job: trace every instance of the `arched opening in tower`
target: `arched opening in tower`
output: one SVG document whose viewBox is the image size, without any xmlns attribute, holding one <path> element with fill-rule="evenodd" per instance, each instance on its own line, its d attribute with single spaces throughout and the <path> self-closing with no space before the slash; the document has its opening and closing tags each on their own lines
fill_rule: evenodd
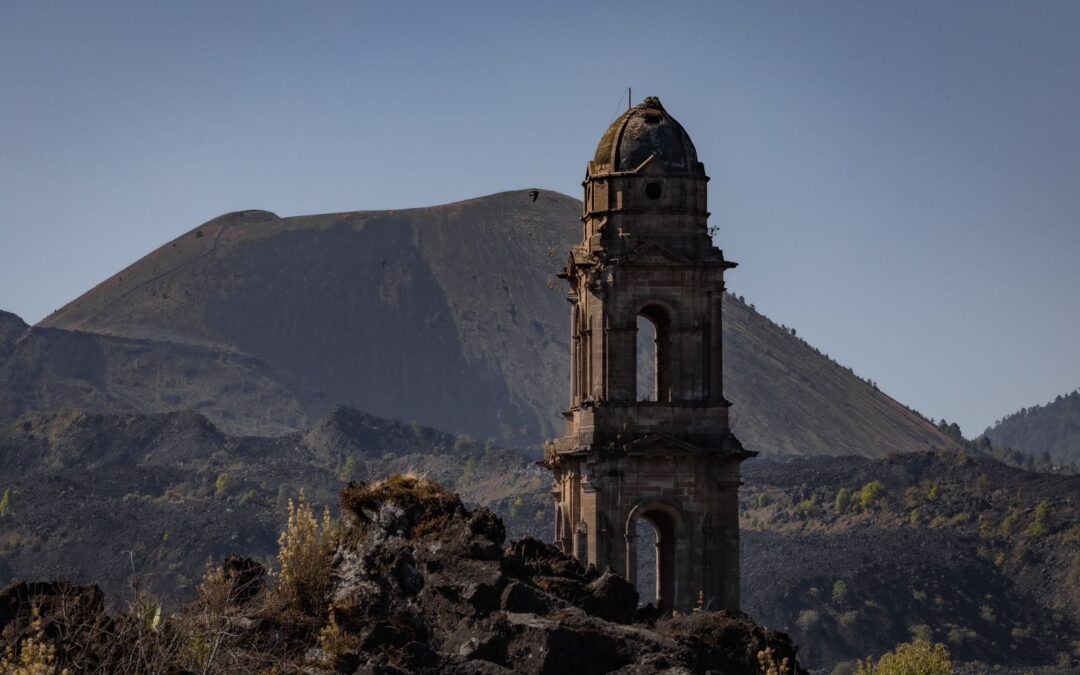
<svg viewBox="0 0 1080 675">
<path fill-rule="evenodd" d="M 659 306 L 652 305 L 643 309 L 636 318 L 636 342 L 637 346 L 636 383 L 637 401 L 671 401 L 669 366 L 670 357 L 668 348 L 669 338 L 669 320 L 667 311 Z"/>
<path fill-rule="evenodd" d="M 655 526 L 648 520 L 641 518 L 636 522 L 635 542 L 637 553 L 637 573 L 635 584 L 639 599 L 639 606 L 656 602 L 656 552 L 658 537 Z"/>
<path fill-rule="evenodd" d="M 637 362 L 636 371 L 637 401 L 656 401 L 655 365 L 656 361 L 656 333 L 654 324 L 643 315 L 639 315 L 636 320 L 637 334 Z"/>
<path fill-rule="evenodd" d="M 639 596 L 639 604 L 652 604 L 666 610 L 672 607 L 674 598 L 675 578 L 675 567 L 674 563 L 675 541 L 674 525 L 670 516 L 662 511 L 651 511 L 642 515 L 635 523 L 636 568 L 635 587 Z"/>
</svg>

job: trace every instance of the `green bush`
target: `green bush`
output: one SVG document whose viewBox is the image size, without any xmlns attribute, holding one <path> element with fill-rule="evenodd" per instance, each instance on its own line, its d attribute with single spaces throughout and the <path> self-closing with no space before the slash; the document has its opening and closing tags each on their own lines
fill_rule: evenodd
<svg viewBox="0 0 1080 675">
<path fill-rule="evenodd" d="M 227 495 L 232 485 L 232 480 L 230 474 L 223 472 L 217 478 L 215 484 L 215 494 L 220 497 Z"/>
<path fill-rule="evenodd" d="M 809 609 L 801 611 L 797 621 L 798 626 L 805 634 L 819 623 L 820 619 L 820 614 L 815 610 Z"/>
<path fill-rule="evenodd" d="M 1050 503 L 1044 500 L 1037 504 L 1035 518 L 1029 526 L 1026 531 L 1028 535 L 1038 537 L 1047 534 L 1047 521 L 1050 511 Z"/>
<path fill-rule="evenodd" d="M 841 487 L 837 493 L 835 500 L 835 509 L 837 513 L 841 514 L 846 512 L 850 506 L 851 494 L 847 488 Z"/>
<path fill-rule="evenodd" d="M 863 487 L 860 493 L 860 504 L 863 509 L 867 509 L 884 496 L 885 492 L 884 485 L 879 481 L 875 480 L 868 483 Z"/>
<path fill-rule="evenodd" d="M 296 503 L 289 499 L 288 506 L 289 517 L 287 527 L 280 535 L 278 560 L 279 569 L 276 575 L 278 595 L 288 604 L 312 615 L 321 615 L 325 609 L 326 595 L 331 579 L 331 564 L 336 542 L 336 532 L 332 525 L 329 510 L 324 508 L 321 520 L 317 519 L 302 490 Z"/>
<path fill-rule="evenodd" d="M 909 630 L 914 641 L 930 643 L 933 638 L 933 633 L 931 627 L 925 624 L 920 624 L 909 627 Z"/>
<path fill-rule="evenodd" d="M 914 642 L 898 645 L 895 650 L 884 654 L 875 665 L 871 658 L 858 664 L 857 675 L 953 675 L 954 669 L 947 648 L 941 644 L 931 644 L 927 641 L 918 640 Z"/>
<path fill-rule="evenodd" d="M 0 517 L 5 517 L 10 509 L 12 493 L 12 489 L 10 487 L 4 490 L 3 497 L 0 497 Z"/>
<path fill-rule="evenodd" d="M 461 478 L 461 481 L 466 483 L 472 480 L 475 474 L 476 464 L 475 458 L 471 457 L 466 461 Z"/>
<path fill-rule="evenodd" d="M 832 597 L 833 604 L 842 604 L 847 600 L 848 594 L 848 588 L 846 584 L 843 580 L 838 580 L 833 584 Z"/>
<path fill-rule="evenodd" d="M 346 482 L 352 479 L 356 466 L 356 459 L 351 455 L 347 457 L 339 471 L 339 479 Z"/>
</svg>

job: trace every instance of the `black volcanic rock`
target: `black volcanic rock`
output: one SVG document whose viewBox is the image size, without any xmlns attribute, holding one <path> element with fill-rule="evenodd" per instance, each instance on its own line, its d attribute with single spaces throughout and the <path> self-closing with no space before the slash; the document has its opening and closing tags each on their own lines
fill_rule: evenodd
<svg viewBox="0 0 1080 675">
<path fill-rule="evenodd" d="M 342 491 L 342 542 L 337 553 L 330 604 L 339 625 L 372 647 L 358 658 L 364 672 L 390 662 L 409 672 L 446 668 L 455 673 L 479 660 L 515 672 L 660 672 L 676 669 L 733 673 L 757 673 L 756 653 L 768 646 L 794 661 L 794 649 L 784 636 L 762 629 L 743 617 L 705 612 L 691 624 L 678 620 L 663 622 L 655 629 L 631 623 L 638 596 L 626 581 L 610 572 L 600 575 L 588 572 L 574 560 L 536 541 L 517 542 L 500 551 L 504 532 L 483 509 L 470 514 L 457 498 L 424 479 L 396 476 L 371 486 L 354 484 Z M 364 640 L 366 635 L 383 634 L 395 625 L 393 640 Z M 410 654 L 408 644 L 420 641 L 426 649 Z M 563 589 L 560 598 L 551 589 Z"/>
<path fill-rule="evenodd" d="M 54 640 L 59 665 L 92 672 L 257 672 L 273 667 L 280 672 L 443 673 L 676 673 L 709 672 L 758 675 L 758 653 L 770 649 L 778 661 L 787 659 L 797 675 L 806 675 L 796 662 L 796 649 L 786 635 L 764 629 L 742 615 L 708 611 L 647 624 L 630 624 L 627 609 L 636 605 L 636 593 L 615 575 L 589 573 L 571 559 L 532 543 L 502 548 L 505 528 L 488 511 L 469 512 L 457 497 L 424 478 L 395 476 L 371 485 L 353 483 L 341 493 L 342 514 L 331 565 L 331 584 L 324 597 L 303 598 L 312 607 L 306 611 L 263 587 L 264 568 L 252 560 L 232 557 L 205 578 L 198 598 L 170 616 L 162 616 L 153 603 L 143 603 L 113 617 L 104 612 L 101 593 L 95 588 L 56 583 L 15 584 L 0 593 L 0 647 L 18 648 L 27 637 Z M 529 572 L 561 570 L 559 587 L 584 589 L 580 603 L 554 598 L 541 587 L 553 577 Z M 36 605 L 42 618 L 36 630 L 31 617 Z M 216 648 L 199 651 L 200 640 L 211 640 Z"/>
</svg>

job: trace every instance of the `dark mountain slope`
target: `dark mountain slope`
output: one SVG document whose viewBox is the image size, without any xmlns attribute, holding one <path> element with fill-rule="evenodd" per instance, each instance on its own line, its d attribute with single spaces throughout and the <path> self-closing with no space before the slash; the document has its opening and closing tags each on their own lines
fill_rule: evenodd
<svg viewBox="0 0 1080 675">
<path fill-rule="evenodd" d="M 880 458 L 891 452 L 906 452 L 950 447 L 955 444 L 930 422 L 882 392 L 739 300 L 727 295 L 724 302 L 725 393 L 735 404 L 732 410 L 732 427 L 747 447 L 769 455 L 858 455 Z"/>
<path fill-rule="evenodd" d="M 315 392 L 325 404 L 345 403 L 380 414 L 519 445 L 538 443 L 562 433 L 558 412 L 567 404 L 568 315 L 563 286 L 553 279 L 570 245 L 580 238 L 580 201 L 543 191 L 536 203 L 522 190 L 432 208 L 280 218 L 265 211 L 244 211 L 217 218 L 155 251 L 45 319 L 44 326 L 158 341 L 167 340 L 241 352 L 289 374 L 300 386 L 290 397 L 307 402 L 306 390 Z M 933 426 L 738 301 L 728 297 L 726 325 L 726 394 L 735 404 L 736 430 L 746 446 L 767 453 L 882 455 L 891 451 L 918 451 L 953 443 Z M 215 417 L 231 429 L 235 420 Z M 238 409 L 236 420 L 251 413 Z"/>
<path fill-rule="evenodd" d="M 6 509 L 0 516 L 0 587 L 11 578 L 58 578 L 101 584 L 112 597 L 125 598 L 133 577 L 144 587 L 167 599 L 189 597 L 208 558 L 218 559 L 229 552 L 262 557 L 273 555 L 287 500 L 303 489 L 316 503 L 331 504 L 344 481 L 377 479 L 393 473 L 418 472 L 455 488 L 471 503 L 510 504 L 517 495 L 539 493 L 547 483 L 540 469 L 519 452 L 468 441 L 435 430 L 371 416 L 353 409 L 339 408 L 304 434 L 294 433 L 276 437 L 231 436 L 221 432 L 203 416 L 190 410 L 158 415 L 106 415 L 75 411 L 27 415 L 0 428 L 0 495 L 8 493 Z M 552 519 L 549 505 L 543 520 Z"/>
<path fill-rule="evenodd" d="M 1010 448 L 1034 455 L 1047 453 L 1053 461 L 1080 465 L 1080 389 L 1066 395 L 1060 395 L 1053 401 L 1046 404 L 1024 409 L 1001 420 L 985 432 L 995 446 Z"/>
<path fill-rule="evenodd" d="M 1080 622 L 1080 477 L 1039 474 L 1011 468 L 993 460 L 952 452 L 899 454 L 883 461 L 858 458 L 794 458 L 789 461 L 753 461 L 745 463 L 742 509 L 745 611 L 768 625 L 790 631 L 804 647 L 805 661 L 816 668 L 860 657 L 921 634 L 947 644 L 955 658 L 1027 666 L 1078 662 L 1074 642 Z"/>
<path fill-rule="evenodd" d="M 425 209 L 281 218 L 263 211 L 248 211 L 219 217 L 166 245 L 105 282 L 44 321 L 42 325 L 137 337 L 224 346 L 256 356 L 295 374 L 305 386 L 374 413 L 427 423 L 480 436 L 534 442 L 554 434 L 558 410 L 551 393 L 563 389 L 567 344 L 563 295 L 548 286 L 558 262 L 548 254 L 553 242 L 569 241 L 578 229 L 575 200 L 547 192 L 534 204 L 523 191 Z"/>
<path fill-rule="evenodd" d="M 1080 477 L 1035 474 L 959 454 L 908 453 L 887 459 L 810 457 L 781 461 L 746 461 L 742 499 L 744 609 L 755 619 L 798 636 L 806 663 L 819 668 L 844 660 L 882 653 L 919 632 L 946 643 L 959 659 L 1016 665 L 1057 663 L 1069 658 L 1080 621 L 1080 504 Z M 131 597 L 131 582 L 173 602 L 191 597 L 208 561 L 232 553 L 267 560 L 273 557 L 287 502 L 302 488 L 315 504 L 334 504 L 336 491 L 349 479 L 370 481 L 406 471 L 426 476 L 460 493 L 466 502 L 488 506 L 505 520 L 512 539 L 528 535 L 549 540 L 553 519 L 550 476 L 521 453 L 341 407 L 306 431 L 272 438 L 226 435 L 196 412 L 156 415 L 101 415 L 75 411 L 30 415 L 0 428 L 0 495 L 8 494 L 0 521 L 0 586 L 14 578 L 56 578 L 99 583 L 120 603 Z"/>
<path fill-rule="evenodd" d="M 152 413 L 183 409 L 196 409 L 232 432 L 275 434 L 295 429 L 327 404 L 306 393 L 293 376 L 258 359 L 235 351 L 192 344 L 132 338 L 50 328 L 27 327 L 20 321 L 0 324 L 0 420 L 11 420 L 26 412 L 75 408 L 122 413 Z M 21 324 L 23 330 L 3 332 L 3 325 L 15 327 Z"/>
</svg>

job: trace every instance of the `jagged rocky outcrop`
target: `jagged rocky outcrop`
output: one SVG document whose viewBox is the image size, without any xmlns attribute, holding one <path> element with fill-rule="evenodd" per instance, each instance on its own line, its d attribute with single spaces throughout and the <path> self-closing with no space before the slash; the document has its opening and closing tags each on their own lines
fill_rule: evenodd
<svg viewBox="0 0 1080 675">
<path fill-rule="evenodd" d="M 284 671 L 386 673 L 758 673 L 761 651 L 796 666 L 796 649 L 787 636 L 761 627 L 744 615 L 707 611 L 655 620 L 655 612 L 639 610 L 637 594 L 625 580 L 610 572 L 584 568 L 549 545 L 530 538 L 506 544 L 503 521 L 485 507 L 469 511 L 455 495 L 420 477 L 397 476 L 371 485 L 354 483 L 341 492 L 342 515 L 331 563 L 331 582 L 322 597 L 308 598 L 307 611 L 283 603 L 282 597 L 267 589 L 261 564 L 232 557 L 204 582 L 198 599 L 172 616 L 160 620 L 146 603 L 116 617 L 106 615 L 98 589 L 60 584 L 16 584 L 0 592 L 0 641 L 15 648 L 34 635 L 57 646 L 59 665 L 110 672 L 152 664 L 170 672 L 187 672 L 197 663 L 203 672 L 240 672 L 275 665 Z M 189 645 L 205 638 L 220 652 L 193 651 Z M 135 631 L 136 620 L 147 621 L 152 630 Z M 39 621 L 35 628 L 32 607 L 38 607 Z"/>
</svg>

